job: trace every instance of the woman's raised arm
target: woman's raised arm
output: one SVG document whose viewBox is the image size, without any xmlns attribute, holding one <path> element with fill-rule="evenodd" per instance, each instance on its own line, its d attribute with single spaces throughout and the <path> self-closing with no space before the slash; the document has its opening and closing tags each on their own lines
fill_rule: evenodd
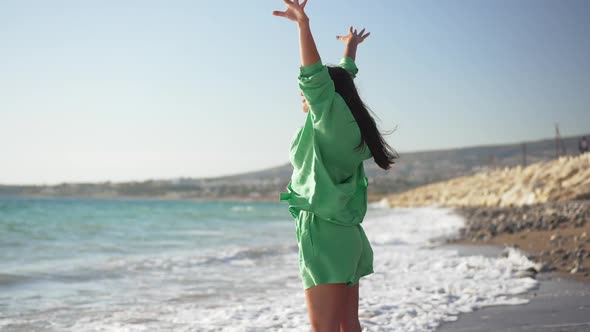
<svg viewBox="0 0 590 332">
<path fill-rule="evenodd" d="M 299 41 L 302 66 L 306 66 L 314 64 L 321 60 L 310 28 L 309 19 L 304 10 L 308 0 L 301 1 L 297 0 L 283 0 L 287 8 L 285 11 L 273 11 L 273 15 L 287 18 L 290 20 L 297 22 L 299 33 Z"/>
<path fill-rule="evenodd" d="M 365 33 L 365 28 L 359 33 L 351 26 L 349 29 L 349 34 L 345 36 L 337 36 L 337 39 L 345 42 L 346 44 L 345 51 L 342 59 L 340 62 L 339 66 L 345 69 L 354 79 L 358 72 L 358 68 L 355 63 L 358 44 L 362 43 L 371 33 Z"/>
<path fill-rule="evenodd" d="M 345 42 L 346 46 L 344 54 L 344 57 L 350 57 L 354 61 L 356 61 L 356 57 L 357 49 L 358 45 L 362 43 L 371 33 L 365 33 L 365 29 L 363 29 L 357 34 L 357 29 L 353 29 L 351 25 L 349 29 L 349 34 L 345 36 L 336 36 L 337 39 Z"/>
</svg>

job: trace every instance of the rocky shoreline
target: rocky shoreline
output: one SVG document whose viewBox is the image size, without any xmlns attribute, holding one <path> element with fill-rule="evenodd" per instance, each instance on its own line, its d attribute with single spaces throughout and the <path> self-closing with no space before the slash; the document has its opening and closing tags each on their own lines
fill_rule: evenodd
<svg viewBox="0 0 590 332">
<path fill-rule="evenodd" d="M 390 195 L 388 199 L 391 207 L 406 207 L 435 205 L 453 207 L 471 206 L 506 207 L 520 206 L 551 202 L 560 202 L 590 199 L 590 153 L 576 156 L 565 156 L 549 161 L 532 164 L 525 167 L 518 166 L 510 168 L 485 170 L 472 175 L 455 178 L 447 181 L 433 183 L 397 194 Z"/>
<path fill-rule="evenodd" d="M 466 226 L 461 230 L 458 238 L 449 240 L 449 242 L 481 243 L 516 247 L 526 252 L 528 257 L 537 263 L 536 268 L 529 271 L 532 277 L 539 272 L 547 272 L 554 271 L 563 276 L 573 277 L 575 279 L 590 282 L 590 200 L 572 200 L 574 201 L 551 202 L 513 207 L 457 207 L 455 211 L 466 219 Z"/>
</svg>

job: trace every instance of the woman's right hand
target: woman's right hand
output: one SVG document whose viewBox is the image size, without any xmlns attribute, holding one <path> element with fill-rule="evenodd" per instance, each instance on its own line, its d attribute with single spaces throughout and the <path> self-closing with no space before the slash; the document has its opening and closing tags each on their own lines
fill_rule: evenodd
<svg viewBox="0 0 590 332">
<path fill-rule="evenodd" d="M 283 0 L 287 8 L 285 11 L 273 11 L 273 15 L 286 18 L 293 21 L 300 23 L 308 21 L 308 18 L 304 10 L 308 0 L 304 0 L 301 2 L 298 0 L 289 1 L 291 0 Z"/>
</svg>

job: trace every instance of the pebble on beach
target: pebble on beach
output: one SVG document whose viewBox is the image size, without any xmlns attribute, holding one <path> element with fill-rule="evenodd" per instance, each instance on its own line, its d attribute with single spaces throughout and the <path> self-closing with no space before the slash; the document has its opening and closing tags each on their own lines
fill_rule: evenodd
<svg viewBox="0 0 590 332">
<path fill-rule="evenodd" d="M 578 201 L 552 202 L 516 207 L 505 208 L 495 207 L 460 207 L 455 210 L 466 219 L 466 225 L 459 233 L 459 238 L 455 241 L 483 242 L 500 245 L 518 247 L 525 251 L 537 265 L 535 273 L 528 271 L 527 275 L 533 276 L 539 272 L 558 271 L 564 274 L 571 274 L 577 279 L 590 281 L 589 273 L 590 269 L 590 239 L 587 234 L 590 229 L 590 200 L 576 200 Z"/>
</svg>

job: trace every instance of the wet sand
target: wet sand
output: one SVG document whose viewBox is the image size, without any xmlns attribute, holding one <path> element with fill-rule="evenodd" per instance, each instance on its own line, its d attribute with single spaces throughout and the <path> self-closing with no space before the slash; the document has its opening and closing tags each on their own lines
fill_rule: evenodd
<svg viewBox="0 0 590 332">
<path fill-rule="evenodd" d="M 511 306 L 486 307 L 470 313 L 461 314 L 456 322 L 443 323 L 436 332 L 467 331 L 533 331 L 545 332 L 554 331 L 567 332 L 590 331 L 590 283 L 563 278 L 558 272 L 538 273 L 537 278 L 540 282 L 538 288 L 527 293 L 518 296 L 531 300 L 527 304 Z M 457 249 L 461 255 L 482 255 L 490 257 L 495 257 L 501 255 L 504 246 L 497 245 L 475 244 L 448 244 L 447 247 Z"/>
<path fill-rule="evenodd" d="M 462 229 L 459 238 L 453 241 L 462 244 L 477 243 L 516 247 L 524 251 L 531 260 L 540 264 L 541 272 L 556 271 L 560 276 L 590 283 L 590 200 L 554 202 L 514 208 L 464 207 L 455 210 L 466 219 L 466 227 Z"/>
</svg>

